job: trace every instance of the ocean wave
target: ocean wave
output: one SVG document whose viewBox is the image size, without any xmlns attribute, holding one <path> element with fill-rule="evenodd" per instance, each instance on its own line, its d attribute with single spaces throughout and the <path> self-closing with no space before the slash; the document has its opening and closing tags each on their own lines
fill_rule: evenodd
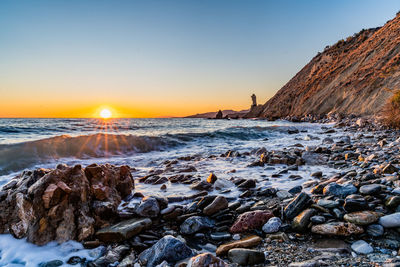
<svg viewBox="0 0 400 267">
<path fill-rule="evenodd" d="M 166 147 L 179 145 L 179 142 L 161 137 L 141 136 L 118 134 L 113 134 L 97 133 L 99 134 L 75 136 L 64 135 L 33 141 L 15 144 L 8 144 L 0 145 L 0 176 L 13 171 L 17 171 L 26 168 L 35 164 L 43 163 L 63 158 L 75 158 L 80 159 L 93 158 L 97 158 L 120 155 L 126 155 L 141 152 L 147 152 L 157 150 L 161 150 Z"/>
</svg>

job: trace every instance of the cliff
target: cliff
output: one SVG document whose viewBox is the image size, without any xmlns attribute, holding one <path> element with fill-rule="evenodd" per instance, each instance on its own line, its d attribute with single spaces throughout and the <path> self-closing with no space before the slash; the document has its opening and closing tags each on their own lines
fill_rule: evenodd
<svg viewBox="0 0 400 267">
<path fill-rule="evenodd" d="M 288 116 L 301 116 L 309 114 L 321 115 L 332 112 L 344 114 L 367 115 L 374 115 L 378 114 L 389 97 L 400 88 L 400 13 L 395 18 L 389 21 L 382 27 L 363 30 L 345 40 L 341 40 L 331 47 L 326 47 L 324 51 L 318 54 L 269 100 L 263 106 L 259 114 L 250 114 L 254 117 L 264 117 L 272 119 Z"/>
</svg>

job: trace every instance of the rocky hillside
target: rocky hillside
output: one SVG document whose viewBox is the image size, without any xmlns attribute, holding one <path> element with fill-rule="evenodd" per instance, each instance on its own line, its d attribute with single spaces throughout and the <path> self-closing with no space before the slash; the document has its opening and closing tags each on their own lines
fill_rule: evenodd
<svg viewBox="0 0 400 267">
<path fill-rule="evenodd" d="M 400 13 L 395 18 L 387 22 L 383 27 L 363 30 L 345 40 L 341 40 L 331 47 L 327 46 L 323 52 L 318 54 L 266 103 L 258 114 L 250 114 L 254 117 L 278 118 L 288 116 L 301 116 L 309 114 L 326 114 L 332 112 L 345 114 L 366 115 L 374 115 L 379 113 L 387 99 L 392 96 L 394 92 L 400 89 Z"/>
</svg>

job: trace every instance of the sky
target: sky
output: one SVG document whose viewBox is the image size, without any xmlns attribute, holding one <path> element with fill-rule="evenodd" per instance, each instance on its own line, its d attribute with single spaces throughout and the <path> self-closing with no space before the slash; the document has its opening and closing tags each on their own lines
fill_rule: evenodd
<svg viewBox="0 0 400 267">
<path fill-rule="evenodd" d="M 331 45 L 365 28 L 381 26 L 388 20 L 392 19 L 400 8 L 400 0 L 340 0 L 330 1 L 308 0 L 301 1 L 219 0 L 151 0 L 141 1 L 115 0 L 111 1 L 95 0 L 70 0 L 26 1 L 0 0 L 0 117 L 96 117 L 102 108 L 109 108 L 116 117 L 149 117 L 182 116 L 222 109 L 240 110 L 249 108 L 251 104 L 250 94 L 256 93 L 258 103 L 264 103 L 320 51 L 327 45 Z"/>
</svg>

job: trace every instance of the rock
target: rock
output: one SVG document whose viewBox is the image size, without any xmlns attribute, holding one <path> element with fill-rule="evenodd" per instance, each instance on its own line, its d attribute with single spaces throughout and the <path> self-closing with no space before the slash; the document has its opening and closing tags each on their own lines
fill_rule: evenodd
<svg viewBox="0 0 400 267">
<path fill-rule="evenodd" d="M 291 198 L 292 196 L 292 194 L 285 190 L 281 190 L 277 192 L 276 195 L 278 198 L 283 199 Z"/>
<path fill-rule="evenodd" d="M 318 205 L 325 208 L 334 208 L 339 206 L 339 202 L 334 200 L 321 199 L 317 201 L 317 205 Z"/>
<path fill-rule="evenodd" d="M 279 217 L 273 217 L 269 219 L 267 223 L 266 222 L 262 228 L 262 230 L 266 233 L 273 233 L 278 232 L 280 227 L 282 224 L 282 222 Z"/>
<path fill-rule="evenodd" d="M 127 254 L 129 251 L 129 247 L 128 247 L 124 245 L 120 245 L 116 247 L 107 251 L 106 254 L 98 258 L 92 262 L 90 264 L 91 267 L 100 267 L 114 265 L 124 258 Z"/>
<path fill-rule="evenodd" d="M 215 232 L 210 234 L 210 238 L 213 240 L 218 241 L 226 240 L 231 238 L 231 234 L 227 232 Z"/>
<path fill-rule="evenodd" d="M 215 223 L 214 221 L 206 217 L 197 216 L 193 216 L 188 218 L 181 224 L 180 229 L 181 233 L 184 234 L 192 234 L 202 230 L 214 227 Z"/>
<path fill-rule="evenodd" d="M 389 208 L 395 209 L 396 208 L 400 205 L 400 196 L 392 196 L 390 197 L 386 200 L 385 205 Z"/>
<path fill-rule="evenodd" d="M 313 173 L 312 172 L 311 177 L 315 177 L 319 178 L 322 177 L 323 174 L 322 171 L 318 171 Z"/>
<path fill-rule="evenodd" d="M 60 260 L 54 260 L 50 261 L 42 263 L 39 264 L 38 267 L 53 267 L 62 266 L 63 264 L 64 263 Z"/>
<path fill-rule="evenodd" d="M 166 235 L 150 248 L 142 252 L 139 256 L 139 260 L 142 264 L 142 266 L 153 267 L 165 261 L 171 264 L 175 263 L 186 258 L 193 256 L 193 251 L 184 243 L 178 239 L 170 235 Z"/>
<path fill-rule="evenodd" d="M 225 197 L 221 196 L 217 196 L 212 203 L 211 203 L 206 207 L 203 209 L 203 213 L 208 216 L 212 215 L 216 213 L 221 210 L 228 208 L 228 204 L 229 204 Z"/>
<path fill-rule="evenodd" d="M 377 221 L 382 214 L 377 212 L 371 211 L 358 211 L 360 212 L 356 212 L 345 214 L 344 216 L 344 220 L 348 222 L 353 223 L 357 225 L 368 225 L 373 223 Z"/>
<path fill-rule="evenodd" d="M 223 114 L 221 110 L 219 110 L 216 115 L 215 119 L 223 119 Z"/>
<path fill-rule="evenodd" d="M 390 163 L 388 164 L 383 168 L 382 172 L 385 174 L 390 174 L 394 173 L 398 171 L 398 169 L 391 164 Z"/>
<path fill-rule="evenodd" d="M 146 197 L 144 198 L 143 198 L 136 210 L 136 213 L 141 216 L 144 217 L 148 217 L 153 218 L 158 216 L 160 212 L 160 207 L 158 201 L 153 197 Z"/>
<path fill-rule="evenodd" d="M 324 195 L 333 195 L 339 197 L 345 197 L 348 195 L 353 194 L 357 192 L 357 188 L 353 185 L 352 184 L 340 185 L 334 182 L 331 183 L 324 187 L 323 192 Z"/>
<path fill-rule="evenodd" d="M 363 240 L 359 240 L 355 242 L 351 245 L 351 247 L 356 253 L 361 254 L 368 254 L 373 252 L 373 248 L 366 242 Z"/>
<path fill-rule="evenodd" d="M 388 228 L 400 227 L 400 212 L 397 212 L 395 213 L 381 217 L 379 220 L 379 225 L 380 223 L 383 227 Z"/>
<path fill-rule="evenodd" d="M 368 203 L 366 202 L 364 198 L 346 198 L 345 201 L 343 208 L 348 212 L 361 211 L 369 209 Z"/>
<path fill-rule="evenodd" d="M 291 263 L 287 266 L 292 267 L 318 267 L 321 265 L 317 262 L 319 261 L 313 260 L 306 260 L 308 261 L 298 262 Z"/>
<path fill-rule="evenodd" d="M 315 214 L 316 210 L 312 209 L 306 209 L 293 219 L 291 226 L 293 230 L 297 231 L 302 232 L 306 230 L 310 221 L 311 216 L 313 216 Z"/>
<path fill-rule="evenodd" d="M 238 188 L 244 189 L 255 188 L 256 186 L 256 180 L 252 179 L 247 179 L 245 180 L 239 184 L 238 183 Z"/>
<path fill-rule="evenodd" d="M 99 165 L 93 164 L 83 168 L 79 165 L 71 167 L 60 165 L 55 170 L 39 170 L 23 172 L 14 179 L 16 187 L 9 191 L 7 198 L 0 201 L 0 233 L 10 233 L 19 238 L 27 238 L 28 241 L 38 245 L 43 245 L 51 241 L 63 242 L 67 240 L 73 240 L 82 241 L 92 236 L 97 228 L 107 224 L 114 224 L 118 218 L 116 212 L 122 198 L 130 194 L 134 186 L 129 167 L 125 166 L 118 167 L 110 165 Z M 97 192 L 96 188 L 104 189 L 102 195 Z"/>
<path fill-rule="evenodd" d="M 217 177 L 214 173 L 210 173 L 210 174 L 207 179 L 207 182 L 211 184 L 213 184 L 217 181 Z"/>
<path fill-rule="evenodd" d="M 326 220 L 324 216 L 323 216 L 315 215 L 317 216 L 312 216 L 310 219 L 311 222 L 315 224 L 321 224 L 325 222 Z"/>
<path fill-rule="evenodd" d="M 118 267 L 133 267 L 134 265 L 135 259 L 135 255 L 132 253 L 130 254 L 121 261 L 118 265 Z"/>
<path fill-rule="evenodd" d="M 269 211 L 255 210 L 257 211 L 252 211 L 246 212 L 240 215 L 230 229 L 231 233 L 239 233 L 248 231 L 261 228 L 273 215 L 270 211 Z"/>
<path fill-rule="evenodd" d="M 284 212 L 287 219 L 292 219 L 302 211 L 309 203 L 311 199 L 309 195 L 303 192 L 302 192 L 295 198 L 285 207 Z"/>
<path fill-rule="evenodd" d="M 359 188 L 360 193 L 366 195 L 373 195 L 379 193 L 381 190 L 381 185 L 379 184 L 371 184 L 367 185 L 364 185 Z"/>
<path fill-rule="evenodd" d="M 120 242 L 129 239 L 134 236 L 138 234 L 143 230 L 148 228 L 152 223 L 151 219 L 147 218 L 143 219 L 133 219 L 127 220 L 116 224 L 109 227 L 104 228 L 96 232 L 96 237 L 101 241 L 110 243 L 113 242 Z"/>
<path fill-rule="evenodd" d="M 220 256 L 221 255 L 225 255 L 230 249 L 237 248 L 249 248 L 254 247 L 258 245 L 262 242 L 262 239 L 258 236 L 253 235 L 240 240 L 230 242 L 219 246 L 216 251 L 216 255 Z"/>
<path fill-rule="evenodd" d="M 311 231 L 312 233 L 331 236 L 349 236 L 353 234 L 360 234 L 364 232 L 363 228 L 354 224 L 350 223 L 336 222 L 330 222 L 332 223 L 328 223 L 316 225 L 312 226 Z"/>
<path fill-rule="evenodd" d="M 366 228 L 366 232 L 371 236 L 374 237 L 378 237 L 383 236 L 384 232 L 384 229 L 382 225 L 378 224 L 371 224 Z"/>
<path fill-rule="evenodd" d="M 213 185 L 205 181 L 199 181 L 201 182 L 197 182 L 191 185 L 190 188 L 194 190 L 205 191 L 209 191 L 212 187 Z"/>
<path fill-rule="evenodd" d="M 237 248 L 229 250 L 228 255 L 229 259 L 234 263 L 247 266 L 248 265 L 252 265 L 264 263 L 265 259 L 265 256 L 263 252 L 256 250 L 247 249 L 241 248 Z"/>
<path fill-rule="evenodd" d="M 228 267 L 228 264 L 224 262 L 224 261 L 210 253 L 203 253 L 191 258 L 188 263 L 187 267 L 205 267 L 209 266 L 222 267 Z"/>
</svg>

